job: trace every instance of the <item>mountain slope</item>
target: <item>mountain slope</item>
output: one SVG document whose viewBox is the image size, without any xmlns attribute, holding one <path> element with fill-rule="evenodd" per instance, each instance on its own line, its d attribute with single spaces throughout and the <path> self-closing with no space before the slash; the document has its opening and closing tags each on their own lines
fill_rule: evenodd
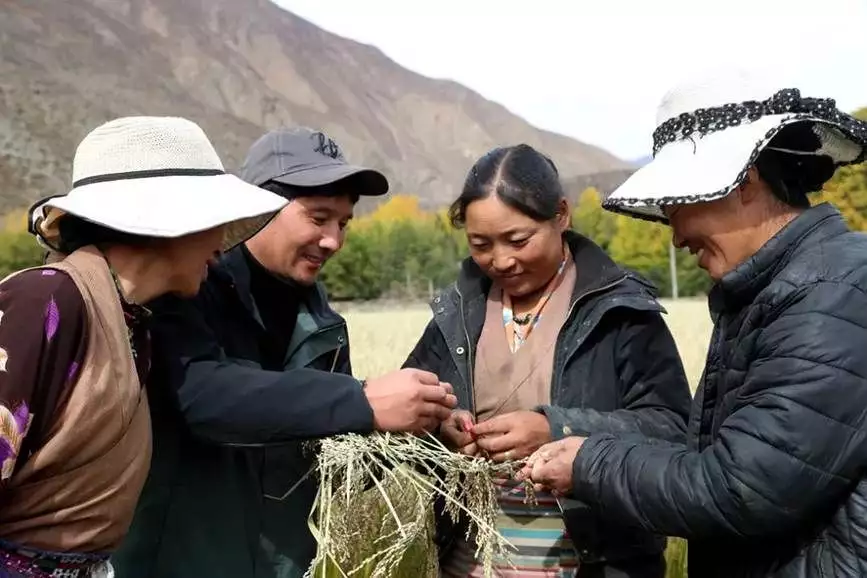
<svg viewBox="0 0 867 578">
<path fill-rule="evenodd" d="M 181 115 L 200 123 L 216 145 L 228 169 L 237 170 L 250 143 L 267 129 L 283 125 L 302 124 L 323 129 L 340 143 L 351 162 L 365 162 L 387 172 L 394 191 L 418 194 L 426 207 L 446 204 L 458 191 L 468 168 L 477 157 L 496 145 L 525 142 L 544 150 L 556 161 L 564 178 L 628 168 L 628 164 L 600 149 L 559 135 L 536 129 L 501 106 L 453 82 L 429 79 L 400 67 L 375 48 L 333 35 L 265 0 L 68 0 L 50 3 L 7 2 L 0 4 L 0 209 L 20 206 L 37 197 L 66 190 L 75 145 L 91 128 L 113 117 L 132 114 Z"/>
</svg>

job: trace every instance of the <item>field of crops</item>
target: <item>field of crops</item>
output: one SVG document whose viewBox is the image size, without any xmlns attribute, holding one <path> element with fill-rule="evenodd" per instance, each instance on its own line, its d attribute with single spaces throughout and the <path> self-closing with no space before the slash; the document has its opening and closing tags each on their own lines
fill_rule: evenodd
<svg viewBox="0 0 867 578">
<path fill-rule="evenodd" d="M 431 311 L 425 303 L 385 308 L 378 306 L 347 307 L 342 311 L 349 325 L 353 370 L 356 375 L 362 377 L 371 377 L 399 367 L 414 345 L 431 317 Z M 703 367 L 711 326 L 707 305 L 705 299 L 682 299 L 675 301 L 662 301 L 668 313 L 665 318 L 674 336 L 691 383 L 695 387 Z"/>
<path fill-rule="evenodd" d="M 352 360 L 354 373 L 360 377 L 372 377 L 399 367 L 405 359 L 431 317 L 431 310 L 424 304 L 377 306 L 354 306 L 340 307 L 348 322 L 350 335 Z M 663 302 L 668 312 L 665 318 L 673 334 L 685 366 L 691 385 L 695 388 L 703 367 L 711 326 L 706 300 L 700 299 L 684 299 Z M 683 541 L 671 540 L 667 554 L 669 563 L 668 578 L 685 578 L 685 547 Z M 419 576 L 416 569 L 414 576 Z"/>
</svg>

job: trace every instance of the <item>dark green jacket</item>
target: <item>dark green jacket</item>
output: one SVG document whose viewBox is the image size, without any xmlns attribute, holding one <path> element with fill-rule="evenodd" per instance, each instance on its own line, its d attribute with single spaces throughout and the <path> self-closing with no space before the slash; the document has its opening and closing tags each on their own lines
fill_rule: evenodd
<svg viewBox="0 0 867 578">
<path fill-rule="evenodd" d="M 322 287 L 312 288 L 301 306 L 283 368 L 264 370 L 258 344 L 264 328 L 249 289 L 250 271 L 241 249 L 236 247 L 213 268 L 198 297 L 192 301 L 169 297 L 154 303 L 154 363 L 148 385 L 154 434 L 154 449 L 151 470 L 126 541 L 112 560 L 118 578 L 228 578 L 301 577 L 315 554 L 315 544 L 306 523 L 316 493 L 314 476 L 305 477 L 313 462 L 302 451 L 302 440 L 347 432 L 371 432 L 374 417 L 358 380 L 351 377 L 346 321 L 329 307 Z"/>
</svg>

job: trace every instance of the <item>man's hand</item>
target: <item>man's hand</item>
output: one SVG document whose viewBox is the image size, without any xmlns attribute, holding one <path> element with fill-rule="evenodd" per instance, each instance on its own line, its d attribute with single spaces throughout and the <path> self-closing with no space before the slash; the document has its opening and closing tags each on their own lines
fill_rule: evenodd
<svg viewBox="0 0 867 578">
<path fill-rule="evenodd" d="M 488 452 L 492 460 L 499 462 L 525 458 L 541 446 L 551 440 L 550 425 L 545 415 L 532 411 L 519 411 L 498 416 L 474 426 L 472 431 L 477 437 L 477 443 L 480 449 Z"/>
<path fill-rule="evenodd" d="M 450 417 L 451 411 L 458 403 L 450 384 L 440 382 L 435 374 L 415 369 L 401 369 L 367 381 L 365 393 L 374 413 L 374 428 L 379 431 L 386 431 L 419 433 L 436 429 L 439 424 Z"/>
<path fill-rule="evenodd" d="M 531 455 L 526 464 L 516 476 L 519 480 L 528 479 L 533 482 L 536 490 L 541 491 L 549 488 L 557 495 L 565 495 L 571 493 L 573 485 L 572 475 L 573 469 L 573 463 L 586 438 L 573 436 L 544 445 Z"/>
<path fill-rule="evenodd" d="M 479 453 L 479 449 L 471 432 L 475 421 L 471 412 L 464 410 L 454 410 L 449 419 L 442 422 L 441 428 L 440 432 L 446 446 L 461 453 L 471 456 L 475 456 Z"/>
</svg>

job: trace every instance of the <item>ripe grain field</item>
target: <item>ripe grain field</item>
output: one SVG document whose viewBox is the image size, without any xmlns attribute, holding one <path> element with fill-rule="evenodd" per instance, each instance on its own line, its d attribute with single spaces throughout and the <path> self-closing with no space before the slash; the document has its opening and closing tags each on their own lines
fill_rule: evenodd
<svg viewBox="0 0 867 578">
<path fill-rule="evenodd" d="M 340 308 L 345 316 L 349 327 L 353 372 L 360 377 L 371 377 L 400 367 L 433 314 L 426 304 L 389 305 L 388 306 L 366 305 L 358 306 L 348 305 Z M 676 301 L 662 300 L 667 312 L 664 317 L 674 336 L 692 386 L 696 386 L 702 370 L 711 329 L 711 322 L 705 299 L 681 299 Z"/>
<path fill-rule="evenodd" d="M 395 304 L 391 305 L 346 305 L 338 307 L 347 319 L 350 336 L 353 371 L 359 377 L 372 377 L 398 368 L 406 358 L 432 316 L 430 308 L 425 304 Z M 682 299 L 677 301 L 661 300 L 668 313 L 664 317 L 674 337 L 688 376 L 693 392 L 700 377 L 703 367 L 712 325 L 705 299 Z M 668 565 L 667 578 L 685 578 L 687 574 L 685 557 L 686 553 L 685 543 L 680 540 L 670 540 L 667 553 Z"/>
</svg>

